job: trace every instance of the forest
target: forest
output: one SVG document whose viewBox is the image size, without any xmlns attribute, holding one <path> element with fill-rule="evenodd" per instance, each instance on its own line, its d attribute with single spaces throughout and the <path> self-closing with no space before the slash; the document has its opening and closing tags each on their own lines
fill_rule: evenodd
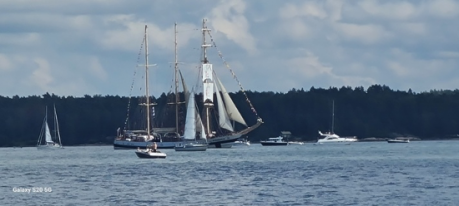
<svg viewBox="0 0 459 206">
<path fill-rule="evenodd" d="M 457 138 L 459 131 L 459 90 L 434 90 L 417 93 L 410 91 L 393 90 L 386 85 L 373 85 L 365 89 L 361 87 L 322 88 L 298 89 L 293 89 L 285 93 L 246 91 L 247 95 L 257 112 L 264 122 L 261 126 L 247 135 L 250 141 L 255 142 L 279 135 L 281 131 L 291 131 L 293 140 L 314 141 L 319 137 L 318 131 L 329 131 L 334 121 L 334 132 L 342 136 L 356 136 L 360 139 L 372 137 L 380 138 L 409 137 L 414 137 L 422 139 L 442 139 Z M 23 146 L 35 146 L 41 129 L 46 107 L 48 111 L 48 121 L 52 121 L 52 109 L 54 105 L 58 115 L 62 145 L 67 146 L 93 144 L 112 144 L 118 128 L 127 129 L 142 127 L 141 118 L 144 112 L 144 107 L 139 106 L 142 97 L 105 96 L 99 95 L 78 97 L 62 96 L 47 93 L 40 96 L 21 97 L 17 96 L 9 97 L 0 96 L 0 147 Z M 175 121 L 175 107 L 171 103 L 176 95 L 163 93 L 160 97 L 151 97 L 151 101 L 157 104 L 152 115 L 154 127 L 174 127 Z M 250 126 L 256 123 L 256 117 L 248 104 L 242 92 L 230 93 L 236 105 L 242 105 L 240 111 Z M 181 105 L 178 116 L 181 123 L 185 112 Z"/>
</svg>

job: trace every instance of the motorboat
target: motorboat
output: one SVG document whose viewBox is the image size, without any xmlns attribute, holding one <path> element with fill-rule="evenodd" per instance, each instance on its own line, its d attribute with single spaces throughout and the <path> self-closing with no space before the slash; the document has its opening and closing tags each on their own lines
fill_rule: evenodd
<svg viewBox="0 0 459 206">
<path fill-rule="evenodd" d="M 157 145 L 154 143 L 152 147 L 148 147 L 144 150 L 141 150 L 139 147 L 135 153 L 140 158 L 151 158 L 155 159 L 158 158 L 162 159 L 166 158 L 167 155 L 164 153 L 158 150 L 157 149 Z"/>
<path fill-rule="evenodd" d="M 147 149 L 145 150 L 139 150 L 135 152 L 138 157 L 141 158 L 158 158 L 162 159 L 166 158 L 167 155 L 164 153 L 158 150 L 155 151 L 151 149 Z"/>
<path fill-rule="evenodd" d="M 333 132 L 334 130 L 334 102 L 333 100 L 332 113 L 332 123 L 331 132 L 322 133 L 321 131 L 318 131 L 320 135 L 321 136 L 325 138 L 319 139 L 318 140 L 316 144 L 331 143 L 346 143 L 357 142 L 358 140 L 356 136 L 342 137 L 339 136 Z"/>
<path fill-rule="evenodd" d="M 250 141 L 249 141 L 245 138 L 240 138 L 232 144 L 234 145 L 232 146 L 250 146 Z"/>
<path fill-rule="evenodd" d="M 319 134 L 325 138 L 323 138 L 318 140 L 317 142 L 318 144 L 327 143 L 344 143 L 357 142 L 358 140 L 355 136 L 347 137 L 341 137 L 334 133 L 330 132 L 323 133 L 319 131 Z"/>
<path fill-rule="evenodd" d="M 304 145 L 304 142 L 294 141 L 289 141 L 288 143 L 291 145 Z"/>
<path fill-rule="evenodd" d="M 411 141 L 408 139 L 387 139 L 387 142 L 390 143 L 408 143 Z"/>
<path fill-rule="evenodd" d="M 288 144 L 288 142 L 283 140 L 283 137 L 281 136 L 277 137 L 272 137 L 270 138 L 266 141 L 261 141 L 259 142 L 263 145 L 261 146 L 287 146 Z"/>
</svg>

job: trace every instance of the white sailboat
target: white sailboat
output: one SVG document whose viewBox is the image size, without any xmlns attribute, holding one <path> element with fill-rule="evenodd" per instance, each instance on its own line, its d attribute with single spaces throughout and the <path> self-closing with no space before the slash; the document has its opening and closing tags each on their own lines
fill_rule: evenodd
<svg viewBox="0 0 459 206">
<path fill-rule="evenodd" d="M 54 136 L 53 136 L 51 135 L 51 131 L 50 131 L 47 119 L 47 108 L 46 106 L 45 112 L 45 116 L 43 122 L 41 131 L 39 137 L 37 141 L 37 149 L 48 149 L 63 148 L 62 145 L 60 135 L 58 119 L 56 109 L 54 105 L 53 121 L 54 123 Z"/>
<path fill-rule="evenodd" d="M 239 138 L 260 126 L 263 122 L 256 112 L 243 89 L 241 89 L 257 119 L 257 123 L 249 127 L 244 119 L 225 88 L 213 69 L 212 65 L 208 59 L 207 52 L 207 48 L 212 46 L 216 47 L 210 32 L 211 30 L 207 28 L 205 18 L 202 23 L 202 29 L 203 41 L 201 46 L 203 50 L 202 53 L 201 72 L 202 76 L 201 82 L 203 89 L 203 112 L 202 116 L 204 125 L 205 132 L 209 147 L 223 148 L 226 147 L 232 147 L 233 143 Z M 235 122 L 245 127 L 244 129 L 237 131 L 235 129 Z M 208 44 L 205 39 L 208 34 L 212 44 Z M 213 119 L 214 115 L 218 117 L 217 119 Z M 220 51 L 218 56 L 222 57 Z M 231 71 L 234 77 L 234 72 Z M 225 65 L 229 68 L 228 64 Z"/>
<path fill-rule="evenodd" d="M 323 133 L 320 131 L 318 131 L 320 135 L 324 137 L 324 138 L 318 140 L 317 143 L 317 144 L 328 143 L 344 143 L 357 142 L 358 140 L 355 136 L 347 137 L 341 137 L 334 133 L 334 102 L 333 100 L 332 113 L 332 122 L 331 131 L 329 132 Z"/>
<path fill-rule="evenodd" d="M 196 108 L 195 95 L 193 91 L 189 96 L 189 98 L 187 101 L 187 108 L 185 125 L 185 129 L 183 137 L 183 142 L 177 143 L 175 147 L 175 151 L 206 151 L 207 147 L 207 141 L 204 132 L 204 128 L 201 119 L 197 113 Z"/>
</svg>

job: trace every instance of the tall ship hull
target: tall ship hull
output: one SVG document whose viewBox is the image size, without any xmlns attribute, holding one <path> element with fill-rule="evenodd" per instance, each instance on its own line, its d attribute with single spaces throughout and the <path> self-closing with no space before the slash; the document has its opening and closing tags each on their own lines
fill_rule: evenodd
<svg viewBox="0 0 459 206">
<path fill-rule="evenodd" d="M 141 142 L 122 140 L 115 140 L 113 144 L 115 150 L 116 149 L 136 149 L 140 148 L 141 149 L 145 149 L 150 145 L 154 143 L 155 142 L 149 141 L 151 142 Z M 175 145 L 178 142 L 156 142 L 157 144 L 157 148 L 160 149 L 174 149 Z"/>
<path fill-rule="evenodd" d="M 234 142 L 239 139 L 242 135 L 243 134 L 238 134 L 236 135 L 232 135 L 215 137 L 215 138 L 208 139 L 208 144 L 210 148 L 230 148 L 232 147 Z"/>
</svg>

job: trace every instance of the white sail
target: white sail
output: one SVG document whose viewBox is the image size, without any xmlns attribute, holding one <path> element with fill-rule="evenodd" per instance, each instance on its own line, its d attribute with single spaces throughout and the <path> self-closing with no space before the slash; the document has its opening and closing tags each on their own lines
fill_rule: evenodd
<svg viewBox="0 0 459 206">
<path fill-rule="evenodd" d="M 212 76 L 212 64 L 202 64 L 203 74 L 203 80 L 202 78 L 203 84 L 204 93 L 203 96 L 203 102 L 213 102 L 213 93 L 214 93 L 213 89 L 214 85 Z"/>
<path fill-rule="evenodd" d="M 47 121 L 45 123 L 45 138 L 46 142 L 53 143 L 52 136 L 51 136 L 49 127 Z"/>
<path fill-rule="evenodd" d="M 246 126 L 247 126 L 246 122 L 245 121 L 240 113 L 229 95 L 227 91 L 217 76 L 215 76 L 215 78 L 220 89 L 222 93 L 223 99 L 225 103 L 226 110 L 229 118 Z"/>
<path fill-rule="evenodd" d="M 184 139 L 190 140 L 191 139 L 195 139 L 196 129 L 196 114 L 195 107 L 194 94 L 195 93 L 191 92 L 187 104 L 187 108 L 185 124 Z"/>
<path fill-rule="evenodd" d="M 219 92 L 219 88 L 215 85 L 217 93 L 216 91 L 216 94 L 218 107 L 219 125 L 220 127 L 228 130 L 232 132 L 234 131 L 233 126 L 232 128 L 231 122 L 225 109 L 225 105 L 223 101 L 222 100 L 221 93 Z"/>
</svg>

